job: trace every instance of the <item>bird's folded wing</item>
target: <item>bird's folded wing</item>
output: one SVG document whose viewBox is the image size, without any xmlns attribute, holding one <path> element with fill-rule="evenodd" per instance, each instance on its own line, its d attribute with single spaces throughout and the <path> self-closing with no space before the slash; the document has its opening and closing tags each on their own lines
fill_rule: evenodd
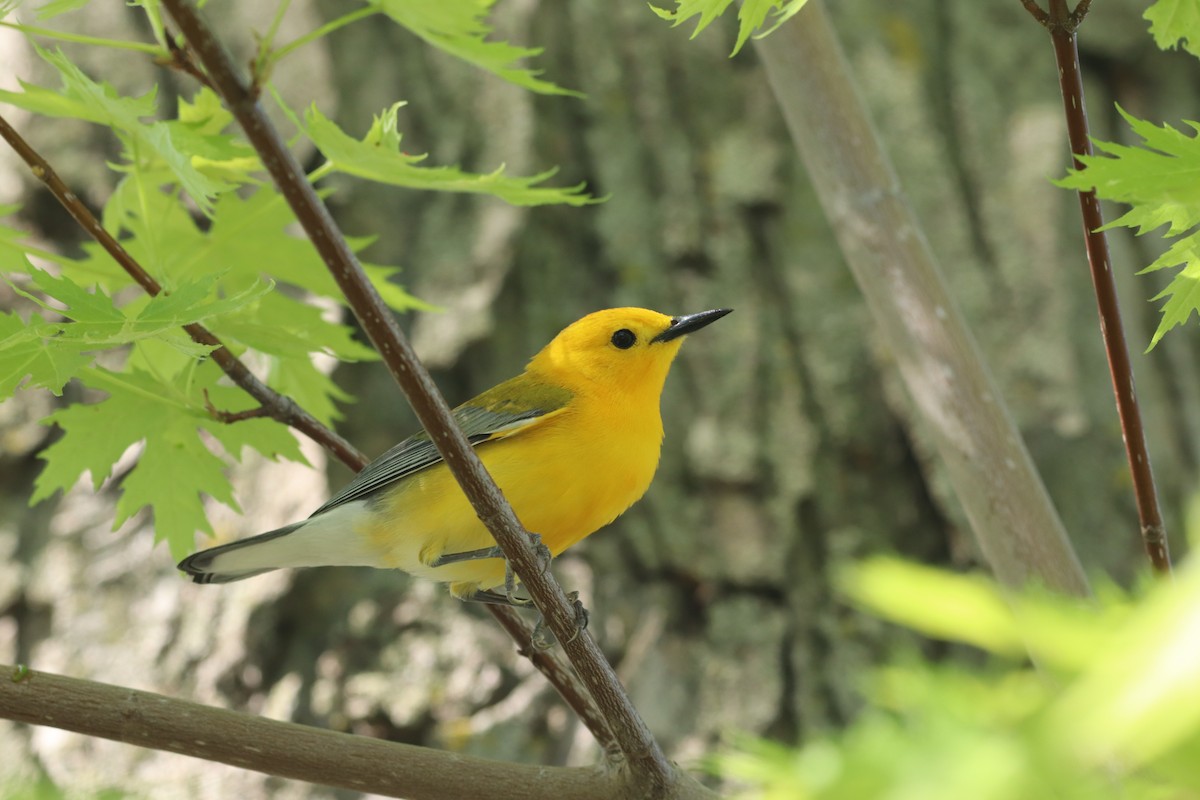
<svg viewBox="0 0 1200 800">
<path fill-rule="evenodd" d="M 453 410 L 453 415 L 468 439 L 475 446 L 509 436 L 537 425 L 565 409 L 572 396 L 569 390 L 539 382 L 522 375 L 500 384 Z M 422 431 L 397 444 L 367 466 L 348 484 L 315 512 L 314 517 L 342 504 L 365 498 L 399 480 L 441 462 L 442 458 L 426 432 Z"/>
</svg>

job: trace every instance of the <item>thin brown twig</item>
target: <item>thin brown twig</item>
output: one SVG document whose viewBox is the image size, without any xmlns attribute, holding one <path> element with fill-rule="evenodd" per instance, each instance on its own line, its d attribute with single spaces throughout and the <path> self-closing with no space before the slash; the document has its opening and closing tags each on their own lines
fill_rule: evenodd
<svg viewBox="0 0 1200 800">
<path fill-rule="evenodd" d="M 1074 28 L 1078 28 L 1087 14 L 1091 4 L 1091 0 L 1080 0 L 1076 7 L 1070 14 L 1070 18 Z"/>
<path fill-rule="evenodd" d="M 1091 4 L 1091 0 L 1080 0 L 1074 10 L 1068 11 L 1065 0 L 1050 0 L 1051 11 L 1047 12 L 1040 7 L 1035 0 L 1019 0 L 1036 21 L 1052 33 L 1074 34 L 1087 15 Z"/>
<path fill-rule="evenodd" d="M 1094 190 L 1078 191 L 1089 266 L 1096 295 L 1101 330 L 1133 484 L 1144 549 L 1153 569 L 1160 574 L 1170 574 L 1171 566 L 1167 536 L 1160 508 L 1126 340 L 1100 202 Z M 1084 169 L 1079 156 L 1092 156 L 1092 151 L 1075 30 L 1088 12 L 1090 0 L 1082 0 L 1072 12 L 1064 0 L 1050 0 L 1048 24 L 1057 64 L 1070 145 L 1075 169 Z"/>
<path fill-rule="evenodd" d="M 641 797 L 662 797 L 690 780 L 672 766 L 641 718 L 594 639 L 586 632 L 578 636 L 574 608 L 548 571 L 542 571 L 527 534 L 452 417 L 449 408 L 388 309 L 363 272 L 362 268 L 284 141 L 257 102 L 255 89 L 244 84 L 220 42 L 187 0 L 163 0 L 165 5 L 226 105 L 236 119 L 347 298 L 348 303 L 485 526 L 491 532 L 564 650 L 605 718 Z"/>
<path fill-rule="evenodd" d="M 486 608 L 517 644 L 519 653 L 528 658 L 556 689 L 606 751 L 610 762 L 620 759 L 620 751 L 601 711 L 580 684 L 568 667 L 562 663 L 552 651 L 534 646 L 531 639 L 531 632 L 516 609 L 506 606 L 488 604 Z M 597 731 L 603 731 L 602 735 L 597 735 Z"/>
<path fill-rule="evenodd" d="M 1050 18 L 1048 13 L 1037 4 L 1036 0 L 1021 0 L 1022 4 L 1031 15 L 1041 24 L 1045 25 L 1049 23 Z"/>
<path fill-rule="evenodd" d="M 206 387 L 202 392 L 206 409 L 211 416 L 218 421 L 229 424 L 250 419 L 270 417 L 270 410 L 263 406 L 237 412 L 224 411 L 215 407 L 210 398 L 208 390 Z"/>
<path fill-rule="evenodd" d="M 261 381 L 203 325 L 193 323 L 182 327 L 196 343 L 216 348 L 209 355 L 226 374 L 255 399 L 270 417 L 295 428 L 320 444 L 353 469 L 361 469 L 368 461 L 353 445 L 326 427 L 289 398 L 274 391 Z M 77 223 L 124 269 L 129 276 L 152 297 L 164 291 L 161 286 L 102 225 L 98 219 L 65 183 L 47 161 L 0 115 L 0 134 Z"/>
<path fill-rule="evenodd" d="M 164 25 L 164 34 L 170 58 L 163 59 L 158 63 L 176 69 L 189 75 L 206 87 L 212 88 L 207 76 L 200 67 L 196 65 L 191 53 L 177 42 L 176 38 Z"/>
</svg>

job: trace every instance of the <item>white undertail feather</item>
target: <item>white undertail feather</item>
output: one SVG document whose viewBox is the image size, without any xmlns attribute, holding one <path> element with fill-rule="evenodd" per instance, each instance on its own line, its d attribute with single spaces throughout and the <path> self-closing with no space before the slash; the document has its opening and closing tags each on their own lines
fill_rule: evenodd
<svg viewBox="0 0 1200 800">
<path fill-rule="evenodd" d="M 326 566 L 378 566 L 379 554 L 370 548 L 366 537 L 355 534 L 355 528 L 369 518 L 366 501 L 355 501 L 332 509 L 279 536 L 247 540 L 243 546 L 233 543 L 228 549 L 215 555 L 203 568 L 203 572 L 214 575 L 245 575 L 280 568 Z"/>
</svg>

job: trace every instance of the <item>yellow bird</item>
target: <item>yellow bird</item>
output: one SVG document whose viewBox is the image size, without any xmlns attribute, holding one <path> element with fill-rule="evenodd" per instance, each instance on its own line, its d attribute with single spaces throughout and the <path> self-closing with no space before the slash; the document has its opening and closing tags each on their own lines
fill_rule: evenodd
<svg viewBox="0 0 1200 800">
<path fill-rule="evenodd" d="M 527 364 L 525 371 L 454 409 L 453 415 L 527 530 L 536 533 L 553 557 L 615 519 L 646 493 L 658 465 L 663 434 L 659 400 L 669 369 L 685 336 L 730 313 L 726 308 L 675 317 L 640 308 L 618 308 L 591 313 L 563 330 Z M 364 468 L 351 482 L 304 521 L 246 539 L 198 552 L 178 564 L 198 583 L 224 583 L 284 567 L 363 566 L 399 569 L 414 575 L 448 583 L 455 598 L 493 602 L 512 602 L 511 594 L 492 591 L 506 584 L 506 562 L 424 431 L 401 442 Z"/>
</svg>

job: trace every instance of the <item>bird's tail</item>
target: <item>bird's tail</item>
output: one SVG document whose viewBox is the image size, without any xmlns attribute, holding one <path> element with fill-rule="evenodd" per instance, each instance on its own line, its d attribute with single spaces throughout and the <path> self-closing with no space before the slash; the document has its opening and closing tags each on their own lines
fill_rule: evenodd
<svg viewBox="0 0 1200 800">
<path fill-rule="evenodd" d="M 244 579 L 276 569 L 284 565 L 269 557 L 272 549 L 268 544 L 292 533 L 305 525 L 307 521 L 302 521 L 243 540 L 200 551 L 179 562 L 178 568 L 186 573 L 197 583 L 225 583 Z"/>
<path fill-rule="evenodd" d="M 369 538 L 359 534 L 359 528 L 371 517 L 366 500 L 344 504 L 305 520 L 245 539 L 198 552 L 179 562 L 178 568 L 190 575 L 196 583 L 225 583 L 239 580 L 280 568 L 326 566 L 381 566 L 380 555 L 371 545 Z"/>
</svg>

